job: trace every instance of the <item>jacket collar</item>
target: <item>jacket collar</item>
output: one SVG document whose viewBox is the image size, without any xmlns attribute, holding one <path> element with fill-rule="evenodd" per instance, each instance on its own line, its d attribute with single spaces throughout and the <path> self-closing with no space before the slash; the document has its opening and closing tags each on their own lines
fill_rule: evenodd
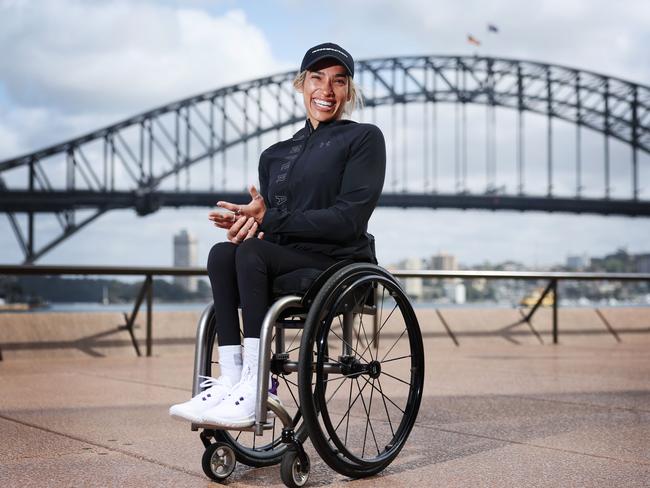
<svg viewBox="0 0 650 488">
<path fill-rule="evenodd" d="M 320 122 L 317 128 L 313 128 L 313 127 L 309 118 L 307 118 L 304 127 L 294 134 L 293 140 L 299 140 L 305 137 L 309 137 L 315 132 L 319 132 L 323 129 L 321 128 L 338 126 L 338 125 L 350 123 L 351 121 L 347 119 L 342 119 L 334 120 L 326 122 Z"/>
</svg>

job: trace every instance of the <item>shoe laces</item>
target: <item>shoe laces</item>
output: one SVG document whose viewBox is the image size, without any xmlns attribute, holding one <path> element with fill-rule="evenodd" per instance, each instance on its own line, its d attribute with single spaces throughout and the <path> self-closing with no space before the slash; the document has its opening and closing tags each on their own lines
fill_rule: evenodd
<svg viewBox="0 0 650 488">
<path fill-rule="evenodd" d="M 198 385 L 202 388 L 210 388 L 214 386 L 225 386 L 222 377 L 216 378 L 208 376 L 199 375 L 199 378 L 205 379 Z"/>
</svg>

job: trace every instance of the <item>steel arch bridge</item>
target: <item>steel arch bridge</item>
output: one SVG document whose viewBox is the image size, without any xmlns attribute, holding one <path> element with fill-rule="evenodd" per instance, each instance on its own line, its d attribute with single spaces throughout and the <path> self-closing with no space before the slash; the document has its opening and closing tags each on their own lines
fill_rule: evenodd
<svg viewBox="0 0 650 488">
<path fill-rule="evenodd" d="M 650 155 L 650 87 L 609 76 L 568 67 L 521 60 L 473 56 L 417 56 L 358 60 L 355 79 L 363 89 L 364 106 L 359 118 L 380 123 L 389 144 L 387 183 L 379 204 L 385 206 L 566 212 L 637 216 L 650 216 L 650 200 L 642 196 L 641 183 L 650 161 L 640 161 Z M 256 178 L 256 171 L 248 171 L 262 148 L 303 124 L 305 111 L 291 84 L 296 72 L 286 72 L 221 88 L 162 106 L 118 123 L 32 153 L 0 162 L 0 211 L 7 214 L 27 264 L 32 262 L 110 209 L 133 208 L 142 216 L 166 206 L 211 205 L 219 198 L 242 203 L 248 199 L 243 186 L 232 180 Z M 483 190 L 471 190 L 468 157 L 467 106 L 482 105 L 485 111 L 485 176 Z M 496 108 L 508 108 L 515 116 L 515 166 L 510 172 L 514 190 L 507 192 L 498 175 Z M 571 162 L 574 186 L 571 192 L 556 192 L 559 163 L 555 160 L 554 125 L 563 121 L 575 127 L 574 155 Z M 525 119 L 530 112 L 544 120 L 545 161 L 535 163 L 536 181 L 542 176 L 544 189 L 537 193 L 527 187 L 526 172 L 531 170 L 525 151 Z M 452 191 L 441 191 L 440 131 L 453 125 L 453 147 L 446 178 L 455 184 Z M 583 160 L 583 129 L 603 138 L 602 164 Z M 36 246 L 36 215 L 55 215 L 61 230 L 52 238 Z M 583 175 L 597 171 L 602 175 L 603 193 L 595 196 L 584 193 Z M 611 196 L 611 176 L 628 172 L 630 189 L 623 198 Z M 629 161 L 611 160 L 610 140 L 629 149 Z M 454 112 L 442 117 L 437 107 L 450 103 Z M 419 115 L 414 129 L 414 118 L 408 107 L 415 107 Z M 409 141 L 415 132 L 422 135 L 418 141 Z"/>
</svg>

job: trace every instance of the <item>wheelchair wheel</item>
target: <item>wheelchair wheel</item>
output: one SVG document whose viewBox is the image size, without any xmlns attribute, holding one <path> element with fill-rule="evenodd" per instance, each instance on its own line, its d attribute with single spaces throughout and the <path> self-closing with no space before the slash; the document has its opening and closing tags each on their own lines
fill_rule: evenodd
<svg viewBox="0 0 650 488">
<path fill-rule="evenodd" d="M 282 442 L 282 422 L 275 417 L 269 420 L 272 428 L 265 430 L 263 436 L 256 436 L 253 431 L 208 430 L 217 442 L 222 442 L 231 446 L 235 454 L 237 461 L 251 467 L 262 467 L 274 465 L 280 463 L 284 454 L 287 450 L 287 444 Z M 284 374 L 280 372 L 273 375 L 273 379 L 277 381 L 277 393 L 288 412 L 292 415 L 295 434 L 297 439 L 304 441 L 307 437 L 299 407 L 299 397 L 297 379 L 297 375 L 292 373 Z M 285 331 L 285 352 L 290 360 L 297 361 L 301 339 L 302 329 Z M 218 363 L 218 355 L 215 341 L 212 356 L 203 367 L 202 375 L 211 376 L 213 369 Z M 272 353 L 275 353 L 275 341 L 272 341 Z"/>
<path fill-rule="evenodd" d="M 289 450 L 283 457 L 281 464 L 281 478 L 284 484 L 289 488 L 301 488 L 306 484 L 309 478 L 310 470 L 310 463 L 309 458 L 305 455 L 304 461 L 301 461 L 299 454 L 293 450 Z"/>
<path fill-rule="evenodd" d="M 424 357 L 421 333 L 413 308 L 401 287 L 387 271 L 372 264 L 354 264 L 344 268 L 329 279 L 314 299 L 307 317 L 301 345 L 299 372 L 299 391 L 303 415 L 312 443 L 323 460 L 334 470 L 348 477 L 362 477 L 376 474 L 390 464 L 404 445 L 417 417 L 421 399 L 424 377 Z"/>
<path fill-rule="evenodd" d="M 223 443 L 215 443 L 207 447 L 202 457 L 202 468 L 205 474 L 214 481 L 222 482 L 232 474 L 236 466 L 236 457 L 230 445 Z"/>
</svg>

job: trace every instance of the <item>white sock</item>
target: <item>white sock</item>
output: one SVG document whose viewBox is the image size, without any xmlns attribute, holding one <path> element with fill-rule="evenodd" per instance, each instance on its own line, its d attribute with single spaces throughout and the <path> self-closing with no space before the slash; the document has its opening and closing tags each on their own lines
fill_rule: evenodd
<svg viewBox="0 0 650 488">
<path fill-rule="evenodd" d="M 245 337 L 243 341 L 243 365 L 244 369 L 250 368 L 250 373 L 256 378 L 257 376 L 259 360 L 259 356 L 260 338 L 247 338 Z"/>
<path fill-rule="evenodd" d="M 240 381 L 242 370 L 242 354 L 240 345 L 230 345 L 226 346 L 218 346 L 220 370 L 222 376 L 228 377 L 233 385 Z"/>
<path fill-rule="evenodd" d="M 250 370 L 250 374 L 255 383 L 257 382 L 259 359 L 260 338 L 244 338 L 243 351 L 243 368 L 245 372 L 248 367 Z M 271 387 L 271 374 L 269 371 L 269 387 Z"/>
</svg>

